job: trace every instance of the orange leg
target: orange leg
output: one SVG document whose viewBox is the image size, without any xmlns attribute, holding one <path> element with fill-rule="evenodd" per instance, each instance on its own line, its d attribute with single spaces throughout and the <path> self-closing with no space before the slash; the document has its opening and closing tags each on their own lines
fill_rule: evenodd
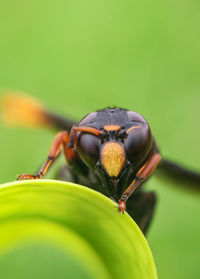
<svg viewBox="0 0 200 279">
<path fill-rule="evenodd" d="M 126 202 L 127 200 L 132 194 L 135 190 L 143 181 L 149 177 L 156 167 L 159 162 L 161 158 L 160 154 L 156 153 L 154 153 L 148 160 L 140 169 L 137 173 L 136 176 L 136 177 L 131 184 L 124 192 L 118 202 L 118 211 L 120 212 L 124 212 L 126 208 Z"/>
<path fill-rule="evenodd" d="M 18 176 L 17 180 L 30 179 L 38 179 L 45 175 L 49 167 L 56 159 L 60 151 L 62 146 L 64 147 L 64 153 L 67 159 L 73 157 L 74 153 L 75 152 L 71 149 L 68 149 L 67 147 L 69 139 L 69 136 L 67 132 L 65 131 L 60 131 L 55 137 L 51 145 L 48 155 L 47 159 L 45 161 L 39 171 L 36 175 L 23 174 Z"/>
</svg>

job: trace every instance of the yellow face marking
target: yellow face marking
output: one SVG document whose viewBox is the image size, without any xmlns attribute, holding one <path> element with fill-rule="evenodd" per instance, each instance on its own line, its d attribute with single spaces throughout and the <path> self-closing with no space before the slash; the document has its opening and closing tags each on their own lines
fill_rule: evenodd
<svg viewBox="0 0 200 279">
<path fill-rule="evenodd" d="M 120 144 L 115 142 L 107 142 L 103 147 L 101 151 L 101 163 L 106 171 L 110 177 L 117 177 L 119 174 L 125 161 L 125 154 L 124 150 Z"/>
<path fill-rule="evenodd" d="M 105 125 L 104 128 L 106 131 L 112 131 L 112 130 L 116 131 L 120 129 L 120 126 L 118 125 Z"/>
</svg>

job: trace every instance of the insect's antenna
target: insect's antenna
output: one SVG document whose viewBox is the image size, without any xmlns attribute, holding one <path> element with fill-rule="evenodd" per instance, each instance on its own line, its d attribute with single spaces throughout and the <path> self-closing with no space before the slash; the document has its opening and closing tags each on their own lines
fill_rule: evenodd
<svg viewBox="0 0 200 279">
<path fill-rule="evenodd" d="M 76 137 L 76 133 L 79 132 L 85 132 L 93 134 L 97 136 L 99 136 L 101 133 L 101 131 L 93 127 L 87 126 L 83 126 L 75 127 L 73 124 L 73 127 L 72 127 L 69 139 L 68 148 L 73 148 L 74 146 L 75 141 Z"/>
<path fill-rule="evenodd" d="M 0 101 L 1 105 L 1 117 L 4 123 L 8 125 L 16 126 L 16 125 L 37 127 L 40 126 L 44 127 L 45 126 L 50 126 L 60 130 L 62 129 L 69 131 L 74 123 L 74 121 L 64 118 L 53 113 L 47 111 L 41 104 L 38 100 L 34 98 L 19 92 L 6 92 L 3 93 Z"/>
</svg>

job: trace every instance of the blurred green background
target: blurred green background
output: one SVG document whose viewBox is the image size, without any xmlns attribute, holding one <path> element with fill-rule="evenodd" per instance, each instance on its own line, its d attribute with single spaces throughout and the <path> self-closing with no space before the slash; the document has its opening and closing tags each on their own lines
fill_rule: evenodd
<svg viewBox="0 0 200 279">
<path fill-rule="evenodd" d="M 0 88 L 22 90 L 42 100 L 48 108 L 78 120 L 87 113 L 110 105 L 114 105 L 137 111 L 147 119 L 163 155 L 189 167 L 200 171 L 200 153 L 199 149 L 200 135 L 200 38 L 199 34 L 200 20 L 200 2 L 195 0 L 187 1 L 158 1 L 88 1 L 62 1 L 15 0 L 0 2 Z M 199 219 L 200 209 L 200 196 L 177 190 L 167 181 L 158 179 L 154 175 L 147 185 L 147 190 L 154 188 L 158 196 L 158 206 L 148 238 L 157 266 L 159 278 L 194 278 L 200 278 L 199 258 L 200 254 L 200 223 Z M 46 130 L 10 129 L 1 126 L 0 149 L 1 163 L 0 182 L 12 181 L 19 173 L 31 173 L 37 169 L 46 155 L 54 133 Z"/>
</svg>

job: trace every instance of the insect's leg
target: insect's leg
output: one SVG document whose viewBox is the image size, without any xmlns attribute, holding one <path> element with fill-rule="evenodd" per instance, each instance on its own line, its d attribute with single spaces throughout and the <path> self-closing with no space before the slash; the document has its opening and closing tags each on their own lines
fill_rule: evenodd
<svg viewBox="0 0 200 279">
<path fill-rule="evenodd" d="M 150 192 L 136 191 L 134 195 L 130 197 L 127 202 L 127 211 L 128 213 L 134 220 L 138 225 L 145 235 L 147 231 L 151 222 L 154 213 L 156 202 L 156 197 L 154 193 Z"/>
<path fill-rule="evenodd" d="M 159 153 L 153 153 L 148 160 L 139 170 L 136 175 L 136 177 L 131 184 L 124 192 L 118 202 L 118 209 L 120 212 L 124 212 L 126 208 L 126 202 L 127 200 L 139 185 L 150 176 L 156 167 L 159 162 L 161 158 L 161 157 Z"/>
<path fill-rule="evenodd" d="M 61 149 L 62 145 L 64 146 L 65 153 L 67 152 L 66 149 L 68 143 L 69 137 L 68 133 L 65 131 L 60 131 L 55 137 L 51 145 L 47 158 L 41 167 L 39 171 L 36 175 L 23 174 L 18 176 L 17 180 L 28 179 L 38 179 L 45 175 L 47 171 L 50 166 L 56 159 Z M 69 150 L 69 153 L 68 156 L 71 157 L 74 151 L 73 150 Z"/>
</svg>

